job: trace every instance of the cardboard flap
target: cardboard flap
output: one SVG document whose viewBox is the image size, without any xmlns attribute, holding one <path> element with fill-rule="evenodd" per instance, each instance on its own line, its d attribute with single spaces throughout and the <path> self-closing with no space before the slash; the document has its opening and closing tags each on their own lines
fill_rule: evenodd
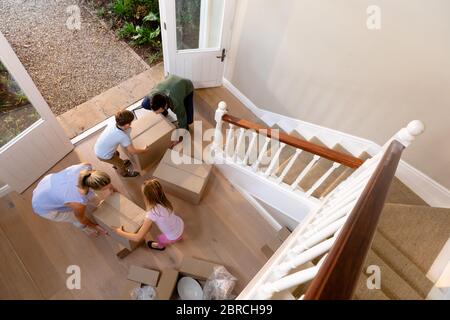
<svg viewBox="0 0 450 320">
<path fill-rule="evenodd" d="M 130 137 L 133 139 L 137 137 L 147 130 L 163 120 L 163 116 L 150 111 L 145 110 L 147 111 L 146 112 L 142 112 L 137 115 L 137 119 L 136 120 L 132 122 Z"/>
<path fill-rule="evenodd" d="M 97 209 L 93 214 L 97 222 L 101 222 L 111 228 L 114 227 L 118 227 L 122 226 L 126 232 L 134 233 L 138 231 L 140 227 L 140 225 L 118 211 L 107 203 L 103 203 L 100 208 Z"/>
<path fill-rule="evenodd" d="M 133 281 L 151 286 L 155 287 L 158 283 L 159 273 L 159 271 L 144 268 L 132 265 L 129 270 L 128 279 Z"/>
<path fill-rule="evenodd" d="M 214 267 L 221 265 L 190 257 L 184 257 L 179 270 L 180 274 L 189 276 L 199 280 L 206 280 L 212 275 L 214 271 Z"/>
<path fill-rule="evenodd" d="M 154 125 L 143 132 L 138 136 L 133 139 L 133 143 L 136 148 L 144 148 L 153 144 L 174 130 L 176 128 L 164 119 Z"/>
<path fill-rule="evenodd" d="M 141 218 L 145 215 L 145 211 L 127 198 L 119 193 L 113 193 L 104 201 L 125 216 L 131 220 L 134 221 L 136 217 L 141 217 Z"/>
</svg>

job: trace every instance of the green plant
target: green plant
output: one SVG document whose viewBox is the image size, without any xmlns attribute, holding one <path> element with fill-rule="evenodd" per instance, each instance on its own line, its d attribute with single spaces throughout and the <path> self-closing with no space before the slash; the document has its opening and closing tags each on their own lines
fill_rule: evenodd
<svg viewBox="0 0 450 320">
<path fill-rule="evenodd" d="M 161 50 L 156 50 L 158 51 L 149 54 L 147 58 L 147 61 L 149 65 L 152 65 L 162 60 L 163 58 L 163 54 Z"/>
<path fill-rule="evenodd" d="M 155 21 L 159 22 L 160 20 L 159 16 L 156 14 L 152 12 L 149 12 L 143 19 L 144 22 L 151 22 Z"/>
<path fill-rule="evenodd" d="M 135 30 L 136 34 L 132 37 L 134 43 L 139 45 L 146 44 L 148 44 L 147 43 L 152 45 L 156 44 L 155 40 L 160 34 L 160 28 L 159 26 L 154 30 L 147 27 L 139 26 L 137 26 Z"/>
<path fill-rule="evenodd" d="M 131 17 L 133 14 L 134 1 L 132 0 L 117 0 L 113 3 L 112 8 L 112 10 L 115 15 L 119 17 Z"/>
<path fill-rule="evenodd" d="M 134 23 L 125 22 L 125 23 L 122 28 L 118 30 L 118 35 L 120 38 L 124 38 L 129 39 L 135 35 L 136 34 L 136 30 L 134 25 L 132 24 Z"/>
</svg>

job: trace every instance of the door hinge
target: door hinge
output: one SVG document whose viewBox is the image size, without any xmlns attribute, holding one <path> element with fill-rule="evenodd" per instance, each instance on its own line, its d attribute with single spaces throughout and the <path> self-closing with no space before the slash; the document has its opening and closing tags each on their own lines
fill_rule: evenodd
<svg viewBox="0 0 450 320">
<path fill-rule="evenodd" d="M 164 29 L 167 30 L 166 22 L 164 22 Z"/>
<path fill-rule="evenodd" d="M 226 49 L 224 49 L 226 48 L 222 49 L 222 53 L 221 56 L 217 56 L 218 59 L 221 59 L 221 62 L 223 62 L 226 56 Z"/>
</svg>

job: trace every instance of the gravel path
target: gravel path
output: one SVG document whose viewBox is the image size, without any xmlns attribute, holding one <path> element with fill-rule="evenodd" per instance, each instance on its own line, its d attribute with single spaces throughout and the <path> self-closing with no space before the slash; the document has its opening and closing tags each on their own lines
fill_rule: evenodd
<svg viewBox="0 0 450 320">
<path fill-rule="evenodd" d="M 149 67 L 125 43 L 117 39 L 113 33 L 105 28 L 98 18 L 85 9 L 83 5 L 84 0 L 0 0 L 0 31 L 5 35 L 51 108 L 55 115 L 59 115 L 139 73 L 144 71 Z M 78 5 L 81 10 L 81 30 L 70 30 L 65 24 L 71 15 L 65 11 L 72 5 Z"/>
</svg>

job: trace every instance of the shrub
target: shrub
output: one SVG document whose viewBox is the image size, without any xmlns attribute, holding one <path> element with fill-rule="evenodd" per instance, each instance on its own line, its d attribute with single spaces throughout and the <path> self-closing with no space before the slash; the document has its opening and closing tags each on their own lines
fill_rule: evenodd
<svg viewBox="0 0 450 320">
<path fill-rule="evenodd" d="M 125 22 L 124 26 L 120 29 L 119 28 L 118 35 L 121 39 L 122 38 L 130 39 L 131 38 L 135 35 L 136 31 L 135 26 L 134 27 L 133 23 Z"/>
<path fill-rule="evenodd" d="M 132 38 L 134 43 L 139 45 L 146 44 L 156 45 L 158 43 L 154 40 L 159 36 L 160 32 L 160 27 L 159 27 L 155 30 L 149 28 L 144 26 L 137 26 L 135 30 L 135 34 Z"/>
</svg>

